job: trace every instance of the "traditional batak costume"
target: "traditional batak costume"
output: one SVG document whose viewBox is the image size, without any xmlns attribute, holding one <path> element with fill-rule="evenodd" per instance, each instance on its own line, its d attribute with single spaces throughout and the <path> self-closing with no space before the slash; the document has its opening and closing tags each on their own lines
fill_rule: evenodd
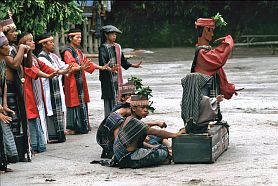
<svg viewBox="0 0 278 186">
<path fill-rule="evenodd" d="M 95 63 L 89 61 L 88 66 L 89 67 L 84 70 L 77 71 L 70 74 L 64 77 L 64 81 L 65 101 L 67 109 L 67 129 L 69 129 L 83 134 L 88 133 L 90 125 L 89 126 L 88 108 L 87 103 L 90 102 L 88 88 L 86 79 L 85 75 L 85 71 L 92 74 L 97 67 Z M 87 59 L 80 49 L 74 48 L 70 45 L 63 53 L 63 59 L 66 64 L 73 64 L 73 67 L 81 66 L 82 64 L 87 62 Z M 81 35 L 81 32 L 74 32 L 67 34 L 70 36 Z"/>
<path fill-rule="evenodd" d="M 26 111 L 24 93 L 22 81 L 24 81 L 24 71 L 23 69 L 26 63 L 26 58 L 24 58 L 20 66 L 16 69 L 9 67 L 9 64 L 7 64 L 7 68 L 11 74 L 12 72 L 13 80 L 7 80 L 8 98 L 8 106 L 16 113 L 12 117 L 12 121 L 10 125 L 13 132 L 14 138 L 16 142 L 17 149 L 19 158 L 19 161 L 25 161 L 25 153 L 29 161 L 31 159 L 30 146 L 28 122 Z M 16 30 L 16 26 L 11 18 L 0 23 L 3 27 L 4 32 L 7 33 L 12 30 Z M 15 58 L 17 54 L 17 50 L 15 45 L 11 43 L 10 48 L 10 57 Z"/>
<path fill-rule="evenodd" d="M 112 158 L 113 155 L 114 131 L 117 128 L 122 124 L 125 118 L 119 113 L 117 111 L 118 109 L 123 108 L 130 108 L 130 104 L 128 103 L 118 103 L 112 110 L 112 111 L 101 123 L 97 131 L 97 141 L 98 143 L 103 149 L 101 157 L 104 158 Z M 119 87 L 120 93 L 121 91 L 122 96 L 124 95 L 131 94 L 129 95 L 135 94 L 135 89 L 136 89 L 135 85 L 131 82 L 128 82 Z"/>
<path fill-rule="evenodd" d="M 128 62 L 125 58 L 121 50 L 121 48 L 120 44 L 116 43 L 110 44 L 106 42 L 103 42 L 100 47 L 99 50 L 99 65 L 104 65 L 110 62 L 110 66 L 118 65 L 118 69 L 117 73 L 108 71 L 100 71 L 99 76 L 99 78 L 101 82 L 101 86 L 102 94 L 101 98 L 104 99 L 104 108 L 105 116 L 106 116 L 110 113 L 113 108 L 117 103 L 117 100 L 121 100 L 120 99 L 121 94 L 119 88 L 123 83 L 122 71 L 121 67 L 122 67 L 126 70 L 131 67 L 131 63 Z M 110 25 L 105 25 L 107 26 L 102 27 L 101 31 L 102 33 L 102 37 L 106 37 L 103 35 L 106 33 L 114 32 L 118 33 L 122 33 L 119 29 L 114 26 Z"/>
<path fill-rule="evenodd" d="M 115 162 L 119 164 L 120 167 L 125 168 L 125 167 L 136 168 L 158 165 L 165 161 L 168 156 L 168 150 L 166 146 L 160 145 L 154 148 L 144 148 L 143 143 L 147 135 L 147 131 L 149 126 L 140 120 L 136 119 L 137 118 L 133 118 L 128 121 L 125 120 L 123 125 L 120 127 L 118 135 L 114 142 L 113 148 L 114 154 L 114 158 Z M 134 95 L 131 98 L 131 106 L 146 106 L 149 102 L 147 98 L 142 96 Z M 130 145 L 136 143 L 137 143 L 137 149 L 131 152 L 130 153 L 127 149 Z"/>
<path fill-rule="evenodd" d="M 123 83 L 120 87 L 119 85 L 119 91 L 121 94 L 121 96 L 127 95 L 131 95 L 135 94 L 136 88 L 133 82 L 128 82 L 124 84 Z"/>
<path fill-rule="evenodd" d="M 233 95 L 235 92 L 235 85 L 228 81 L 225 72 L 223 68 L 229 56 L 232 51 L 234 44 L 233 38 L 229 35 L 225 37 L 225 38 L 218 47 L 212 49 L 212 47 L 208 45 L 200 45 L 196 44 L 195 53 L 195 55 L 191 69 L 191 72 L 197 72 L 211 76 L 215 75 L 219 76 L 219 83 L 220 91 L 219 93 L 223 95 L 225 99 L 230 99 Z M 207 27 L 213 29 L 215 28 L 215 21 L 212 19 L 203 18 L 199 18 L 195 23 L 196 28 L 201 27 Z"/>
<path fill-rule="evenodd" d="M 112 158 L 113 154 L 114 133 L 114 130 L 120 126 L 123 122 L 124 121 L 124 117 L 119 113 L 115 111 L 115 112 L 110 113 L 102 122 L 99 127 L 97 131 L 97 135 L 96 136 L 97 142 L 103 149 L 102 153 L 101 158 Z"/>
<path fill-rule="evenodd" d="M 207 84 L 211 83 L 213 77 L 199 73 L 191 73 L 181 80 L 181 82 L 183 89 L 183 94 L 181 108 L 182 119 L 186 125 L 186 129 L 187 133 L 203 133 L 207 131 L 209 122 L 216 120 L 217 112 L 218 112 L 216 98 L 210 98 L 207 96 L 208 88 Z"/>
<path fill-rule="evenodd" d="M 48 137 L 47 134 L 46 112 L 44 93 L 41 77 L 38 76 L 39 71 L 49 74 L 53 73 L 54 69 L 48 66 L 33 55 L 33 67 L 24 69 L 25 75 L 25 81 L 24 85 L 26 105 L 27 113 L 27 117 L 29 122 L 30 130 L 31 143 L 33 151 L 42 152 L 46 151 L 46 145 Z"/>
<path fill-rule="evenodd" d="M 183 92 L 182 105 L 182 117 L 186 126 L 187 133 L 203 133 L 207 131 L 209 122 L 214 121 L 221 122 L 222 116 L 219 107 L 219 103 L 217 103 L 215 97 L 222 94 L 227 100 L 231 98 L 235 92 L 235 86 L 227 80 L 227 78 L 223 68 L 233 47 L 234 43 L 232 38 L 230 35 L 226 36 L 220 45 L 214 49 L 208 45 L 200 45 L 199 42 L 202 43 L 202 39 L 206 40 L 205 43 L 210 41 L 213 34 L 212 34 L 215 27 L 215 20 L 208 18 L 200 18 L 194 23 L 199 35 L 198 42 L 196 45 L 194 59 L 191 68 L 191 73 L 182 79 Z"/>
<path fill-rule="evenodd" d="M 47 111 L 47 124 L 48 138 L 50 141 L 54 140 L 59 142 L 63 142 L 66 140 L 65 133 L 65 115 L 66 111 L 65 100 L 64 92 L 62 82 L 62 75 L 51 78 L 41 78 L 43 86 Z M 56 54 L 42 50 L 39 54 L 38 59 L 47 65 L 55 69 L 65 69 L 69 66 L 63 62 Z M 44 35 L 40 37 L 40 38 L 37 44 L 41 44 L 54 39 L 52 36 Z"/>
<path fill-rule="evenodd" d="M 0 121 L 1 125 L 0 126 L 0 171 L 6 171 L 7 167 L 7 162 L 5 150 L 5 142 L 4 135 L 6 135 L 2 129 L 3 127 L 5 130 L 5 124 L 8 128 L 8 124 L 3 123 L 5 122 Z M 1 61 L 0 62 L 0 105 L 3 106 L 5 81 L 6 76 L 5 75 L 6 68 L 5 67 L 5 61 L 3 60 Z M 4 44 L 4 43 L 8 41 L 4 34 L 1 31 L 0 33 L 0 46 L 1 48 Z M 14 146 L 15 148 L 15 144 L 13 142 Z"/>
</svg>

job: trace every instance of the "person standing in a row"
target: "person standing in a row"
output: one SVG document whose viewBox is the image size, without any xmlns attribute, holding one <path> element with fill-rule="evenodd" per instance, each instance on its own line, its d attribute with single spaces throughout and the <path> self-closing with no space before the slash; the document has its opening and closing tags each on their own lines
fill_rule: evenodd
<svg viewBox="0 0 278 186">
<path fill-rule="evenodd" d="M 33 66 L 30 68 L 24 68 L 25 76 L 24 88 L 26 104 L 27 116 L 29 123 L 29 129 L 31 141 L 32 149 L 34 153 L 44 152 L 46 150 L 47 136 L 46 112 L 41 77 L 47 78 L 51 78 L 57 75 L 58 71 L 48 66 L 39 60 L 37 58 L 34 54 L 32 57 Z M 30 50 L 34 51 L 35 47 L 35 42 L 33 41 L 33 37 L 31 33 L 26 32 L 20 34 L 18 40 L 19 38 L 19 44 L 24 44 L 29 46 Z"/>
<path fill-rule="evenodd" d="M 31 157 L 29 138 L 28 131 L 28 121 L 26 115 L 25 101 L 23 92 L 24 74 L 23 67 L 29 68 L 32 67 L 32 52 L 27 45 L 21 44 L 16 47 L 17 37 L 17 30 L 12 18 L 10 18 L 0 22 L 0 24 L 3 28 L 3 32 L 6 36 L 9 42 L 10 52 L 10 56 L 5 56 L 6 66 L 6 77 L 7 87 L 8 105 L 15 113 L 12 117 L 12 121 L 9 127 L 6 127 L 4 136 L 7 139 L 5 147 L 7 151 L 8 162 L 13 163 L 20 161 L 30 161 Z"/>
<path fill-rule="evenodd" d="M 47 117 L 48 141 L 55 141 L 62 142 L 66 141 L 65 131 L 66 127 L 65 118 L 66 111 L 65 100 L 64 92 L 62 82 L 62 75 L 51 78 L 42 78 L 42 81 L 46 103 L 47 113 Z M 38 59 L 45 63 L 47 65 L 55 69 L 58 69 L 64 72 L 62 73 L 69 73 L 72 67 L 64 63 L 57 55 L 53 53 L 54 51 L 54 37 L 50 34 L 44 34 L 37 37 L 36 50 L 38 54 Z"/>
<path fill-rule="evenodd" d="M 79 133 L 84 134 L 89 132 L 90 128 L 88 113 L 88 108 L 87 103 L 90 102 L 88 88 L 86 79 L 85 75 L 85 71 L 89 73 L 93 73 L 96 68 L 102 71 L 111 70 L 107 65 L 100 66 L 94 63 L 88 59 L 78 47 L 80 46 L 81 42 L 81 30 L 77 29 L 71 29 L 68 33 L 68 40 L 70 44 L 67 49 L 63 53 L 63 58 L 65 63 L 72 65 L 72 71 L 69 75 L 64 77 L 65 100 L 67 109 L 67 129 L 69 129 L 68 133 L 71 134 Z"/>
<path fill-rule="evenodd" d="M 7 111 L 11 112 L 14 114 L 11 110 L 6 107 L 5 104 L 7 104 L 6 75 L 6 63 L 4 59 L 4 57 L 9 55 L 9 45 L 8 41 L 6 37 L 2 32 L 2 29 L 0 32 L 0 175 L 2 171 L 7 172 L 13 171 L 11 169 L 7 168 L 7 159 L 5 149 L 4 133 L 3 129 L 10 126 L 8 126 L 12 120 L 12 118 L 8 116 L 7 115 Z"/>
<path fill-rule="evenodd" d="M 122 71 L 121 66 L 126 70 L 131 67 L 137 68 L 141 67 L 142 60 L 137 64 L 132 64 L 127 61 L 122 52 L 120 44 L 116 43 L 117 34 L 123 33 L 119 29 L 112 25 L 107 25 L 102 27 L 101 32 L 101 45 L 99 48 L 99 64 L 104 65 L 108 64 L 114 70 L 109 72 L 110 71 L 100 71 L 99 78 L 101 82 L 102 97 L 100 98 L 104 100 L 104 111 L 105 117 L 110 113 L 113 107 L 117 104 L 117 100 L 119 100 L 121 95 L 119 88 L 123 83 Z"/>
</svg>

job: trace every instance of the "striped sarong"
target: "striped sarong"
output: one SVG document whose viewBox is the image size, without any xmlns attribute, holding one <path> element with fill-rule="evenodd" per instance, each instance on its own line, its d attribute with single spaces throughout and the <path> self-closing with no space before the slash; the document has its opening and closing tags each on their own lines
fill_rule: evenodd
<svg viewBox="0 0 278 186">
<path fill-rule="evenodd" d="M 14 138 L 12 131 L 9 125 L 2 122 L 1 121 L 1 126 L 3 135 L 3 139 L 5 148 L 5 152 L 9 160 L 14 163 L 18 161 L 18 154 Z M 6 84 L 6 63 L 5 61 L 1 61 L 0 64 L 0 71 L 1 77 L 0 75 L 1 80 L 0 91 L 0 103 L 2 106 L 3 101 L 3 97 Z"/>
<path fill-rule="evenodd" d="M 113 154 L 114 133 L 114 130 L 120 126 L 123 123 L 124 119 L 120 113 L 116 112 L 113 112 L 107 116 L 102 122 L 99 127 L 97 131 L 97 135 L 96 136 L 97 142 L 103 149 L 103 153 L 107 154 L 106 155 L 106 157 L 111 158 Z"/>
<path fill-rule="evenodd" d="M 49 123 L 48 122 L 48 127 L 50 124 L 55 125 L 51 128 L 55 127 L 54 128 L 56 132 L 53 136 L 53 133 L 48 133 L 48 136 L 49 140 L 58 140 L 58 142 L 62 142 L 66 141 L 66 139 L 64 131 L 64 115 L 62 109 L 62 103 L 61 99 L 59 81 L 59 77 L 57 76 L 55 77 L 47 79 L 49 80 L 50 92 L 51 99 L 51 103 L 53 114 L 53 115 L 50 120 L 53 122 Z M 39 57 L 43 57 L 47 59 L 53 65 L 55 63 L 46 52 L 42 51 L 39 55 Z"/>
<path fill-rule="evenodd" d="M 28 121 L 26 115 L 25 103 L 22 90 L 22 86 L 20 81 L 7 81 L 8 94 L 8 98 L 7 100 L 9 108 L 15 112 L 15 114 L 11 115 L 12 119 L 12 121 L 10 124 L 15 140 L 22 140 L 24 141 L 20 143 L 16 143 L 20 160 L 21 158 L 22 160 L 26 153 L 28 154 L 30 150 L 29 147 L 29 134 L 28 125 L 29 127 Z M 13 71 L 14 77 L 18 77 L 16 72 L 15 70 Z M 19 144 L 24 146 L 18 146 Z"/>
<path fill-rule="evenodd" d="M 182 118 L 184 121 L 184 123 L 187 123 L 191 118 L 195 124 L 198 120 L 199 115 L 200 103 L 202 99 L 202 92 L 201 90 L 204 85 L 212 78 L 212 76 L 208 76 L 200 73 L 191 73 L 186 75 L 181 81 L 181 82 L 183 89 L 183 93 L 181 106 L 181 110 Z"/>
<path fill-rule="evenodd" d="M 84 100 L 84 93 L 83 84 L 82 73 L 83 72 L 79 71 L 75 73 L 76 84 L 79 98 L 80 104 L 79 106 L 75 107 L 67 107 L 67 128 L 84 134 L 89 132 L 89 123 L 88 110 L 87 105 Z M 79 57 L 74 48 L 70 46 L 65 50 L 68 50 L 73 56 L 78 64 L 78 65 L 82 65 Z M 74 117 L 76 116 L 77 118 Z"/>
<path fill-rule="evenodd" d="M 0 171 L 5 171 L 7 168 L 7 161 L 5 152 L 4 148 L 3 135 L 2 128 L 0 125 Z"/>
<path fill-rule="evenodd" d="M 128 168 L 126 167 L 134 168 L 138 168 L 152 166 L 161 164 L 168 156 L 168 149 L 164 145 L 160 145 L 154 148 L 143 148 L 143 142 L 145 139 L 147 134 L 147 130 L 148 126 L 138 119 L 132 118 L 125 126 L 120 128 L 118 136 L 115 140 L 113 147 L 114 153 L 115 154 L 114 159 L 117 164 L 122 168 Z M 131 152 L 128 151 L 127 148 L 130 145 L 135 142 L 138 142 L 138 147 L 135 151 Z"/>
<path fill-rule="evenodd" d="M 1 121 L 1 125 L 3 134 L 3 139 L 5 146 L 5 152 L 9 160 L 13 163 L 17 162 L 18 160 L 18 153 L 15 141 L 13 134 L 9 125 L 2 122 Z"/>
<path fill-rule="evenodd" d="M 38 79 L 32 79 L 33 92 L 34 94 L 35 100 L 39 114 L 40 122 L 37 124 L 40 124 L 42 128 L 45 140 L 43 141 L 47 142 L 48 138 L 47 129 L 46 116 L 46 112 L 43 95 L 43 89 L 42 82 L 40 77 L 36 78 Z M 39 68 L 39 66 L 36 58 L 34 56 L 33 58 L 33 65 Z"/>
<path fill-rule="evenodd" d="M 200 114 L 201 107 L 205 109 L 204 105 L 201 105 L 201 102 L 204 95 L 204 89 L 207 89 L 206 84 L 208 84 L 213 77 L 212 76 L 208 76 L 200 73 L 191 73 L 181 80 L 181 83 L 183 87 L 183 94 L 181 106 L 181 114 L 187 133 L 202 133 L 206 132 L 208 127 L 207 123 L 198 123 L 200 116 L 201 112 Z"/>
<path fill-rule="evenodd" d="M 110 61 L 110 65 L 108 66 L 112 67 L 117 64 L 117 61 L 115 49 L 115 45 L 106 43 L 104 43 L 103 46 L 105 47 L 108 54 Z M 110 72 L 111 76 L 111 81 L 113 96 L 113 100 L 116 101 L 115 100 L 118 96 L 118 78 L 119 74 L 118 73 Z M 115 102 L 113 106 L 112 104 L 112 107 L 110 111 L 111 111 L 113 107 L 114 107 L 116 102 Z M 118 67 L 121 68 L 121 66 Z"/>
<path fill-rule="evenodd" d="M 88 126 L 84 124 L 83 116 L 84 114 L 80 113 L 85 111 L 81 111 L 81 107 L 79 106 L 75 106 L 77 107 L 67 107 L 67 113 L 66 111 L 67 118 L 66 124 L 67 122 L 67 129 L 73 130 L 79 133 L 84 134 L 88 133 Z M 87 103 L 85 106 L 87 107 Z M 85 112 L 87 112 L 86 109 Z"/>
<path fill-rule="evenodd" d="M 42 152 L 46 151 L 46 142 L 44 136 L 44 132 L 42 128 L 41 122 L 39 118 L 34 118 L 36 119 L 29 119 L 29 125 L 30 131 L 31 143 L 32 149 L 33 151 Z"/>
<path fill-rule="evenodd" d="M 9 108 L 11 108 L 14 112 L 15 110 L 15 115 L 12 116 L 12 123 L 11 123 L 13 135 L 14 135 L 18 152 L 20 162 L 21 161 L 25 161 L 25 154 L 27 154 L 27 157 L 28 161 L 31 161 L 31 150 L 30 141 L 29 126 L 26 112 L 25 101 L 23 86 L 21 80 L 24 76 L 22 64 L 24 66 L 26 62 L 26 58 L 24 58 L 20 67 L 16 69 L 11 69 L 10 67 L 10 71 L 12 71 L 14 77 L 14 81 L 7 81 L 8 103 Z M 12 48 L 10 56 L 14 58 L 15 57 L 17 53 L 16 49 L 14 45 L 11 45 Z"/>
<path fill-rule="evenodd" d="M 140 148 L 140 146 L 142 147 L 143 146 L 143 142 L 145 139 L 147 134 L 147 130 L 148 126 L 141 121 L 135 118 L 132 118 L 124 127 L 120 127 L 118 135 L 114 142 L 113 149 L 115 155 L 115 159 L 120 162 L 123 158 L 129 154 L 129 152 L 125 149 L 129 146 L 134 142 L 137 141 Z"/>
</svg>

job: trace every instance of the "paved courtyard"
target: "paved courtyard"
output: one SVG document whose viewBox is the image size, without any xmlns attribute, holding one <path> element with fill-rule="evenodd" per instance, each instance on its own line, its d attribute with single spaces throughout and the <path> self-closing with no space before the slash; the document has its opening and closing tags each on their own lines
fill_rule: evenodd
<svg viewBox="0 0 278 186">
<path fill-rule="evenodd" d="M 142 169 L 123 169 L 103 167 L 95 164 L 90 164 L 91 160 L 100 160 L 101 148 L 97 145 L 95 137 L 97 128 L 103 117 L 103 103 L 100 97 L 100 83 L 98 79 L 98 71 L 87 75 L 91 100 L 89 108 L 90 121 L 93 127 L 91 133 L 84 135 L 68 135 L 66 143 L 48 144 L 46 152 L 34 156 L 31 163 L 24 163 L 10 164 L 9 166 L 14 172 L 0 175 L 0 186 L 40 185 L 142 185 L 239 185 L 278 185 L 278 72 L 278 55 L 268 55 L 272 52 L 266 50 L 236 49 L 224 68 L 230 81 L 236 84 L 238 88 L 244 87 L 244 90 L 230 100 L 224 100 L 221 104 L 223 117 L 230 125 L 230 143 L 229 148 L 214 164 L 174 164 Z M 182 94 L 182 87 L 180 81 L 189 71 L 194 52 L 192 48 L 178 48 L 174 49 L 152 49 L 153 54 L 136 53 L 137 58 L 132 58 L 130 62 L 136 62 L 144 58 L 143 68 L 137 69 L 133 68 L 123 72 L 125 81 L 132 75 L 143 79 L 143 84 L 149 86 L 153 91 L 153 105 L 156 109 L 154 114 L 149 115 L 145 120 L 164 120 L 168 125 L 166 130 L 176 131 L 183 126 L 180 105 Z M 96 63 L 98 59 L 93 59 Z"/>
</svg>

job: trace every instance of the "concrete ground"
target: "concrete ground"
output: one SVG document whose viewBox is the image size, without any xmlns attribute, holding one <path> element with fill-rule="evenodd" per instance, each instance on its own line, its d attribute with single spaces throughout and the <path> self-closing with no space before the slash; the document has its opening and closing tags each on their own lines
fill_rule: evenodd
<svg viewBox="0 0 278 186">
<path fill-rule="evenodd" d="M 100 160 L 101 148 L 97 145 L 95 137 L 97 128 L 103 117 L 103 103 L 100 97 L 100 83 L 98 79 L 98 71 L 87 75 L 91 100 L 89 107 L 89 112 L 92 130 L 88 135 L 69 135 L 65 143 L 48 144 L 46 152 L 33 156 L 32 162 L 11 164 L 9 166 L 14 172 L 0 175 L 0 186 L 40 185 L 126 185 L 239 185 L 278 185 L 278 106 L 277 96 L 278 88 L 278 55 L 271 55 L 271 50 L 256 48 L 239 48 L 234 51 L 232 56 L 224 67 L 228 77 L 238 88 L 244 87 L 245 89 L 231 99 L 221 103 L 223 117 L 230 125 L 230 143 L 229 148 L 214 164 L 174 164 L 142 169 L 123 169 L 103 167 L 95 164 L 90 164 L 91 160 Z M 176 131 L 183 126 L 180 105 L 182 94 L 182 88 L 180 80 L 189 72 L 194 50 L 192 48 L 150 49 L 154 54 L 135 53 L 138 57 L 130 60 L 132 63 L 144 58 L 143 68 L 123 71 L 125 81 L 131 75 L 143 78 L 143 84 L 149 86 L 153 91 L 153 105 L 156 109 L 154 114 L 149 115 L 146 120 L 164 120 L 168 125 L 166 130 Z"/>
</svg>

